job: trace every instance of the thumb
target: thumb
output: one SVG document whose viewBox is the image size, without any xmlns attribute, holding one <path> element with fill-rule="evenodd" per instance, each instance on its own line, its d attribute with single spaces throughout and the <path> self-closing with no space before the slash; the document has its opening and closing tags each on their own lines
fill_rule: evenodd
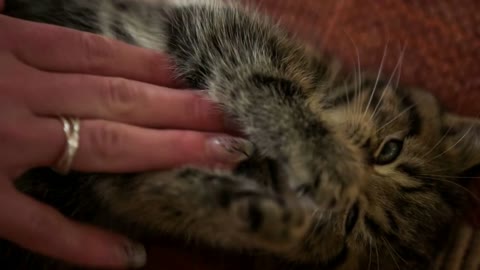
<svg viewBox="0 0 480 270">
<path fill-rule="evenodd" d="M 12 187 L 0 187 L 0 237 L 8 240 L 22 247 L 37 253 L 73 264 L 89 267 L 106 267 L 110 268 L 131 267 L 140 267 L 144 265 L 146 260 L 145 249 L 141 246 L 130 242 L 119 236 L 68 220 L 54 209 L 18 192 Z"/>
</svg>

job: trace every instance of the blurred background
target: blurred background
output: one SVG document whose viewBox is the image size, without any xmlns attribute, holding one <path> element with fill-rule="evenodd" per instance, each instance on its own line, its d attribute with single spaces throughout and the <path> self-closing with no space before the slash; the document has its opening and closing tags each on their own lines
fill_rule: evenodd
<svg viewBox="0 0 480 270">
<path fill-rule="evenodd" d="M 356 64 L 357 58 L 355 49 L 358 49 L 362 70 L 378 71 L 386 47 L 386 54 L 383 72 L 383 76 L 390 76 L 404 48 L 404 52 L 401 76 L 401 83 L 424 88 L 435 93 L 449 109 L 472 115 L 479 115 L 480 107 L 471 102 L 480 100 L 480 0 L 304 0 L 240 0 L 246 4 L 256 7 L 281 21 L 283 25 L 300 38 L 314 47 L 335 55 L 351 68 Z"/>
</svg>

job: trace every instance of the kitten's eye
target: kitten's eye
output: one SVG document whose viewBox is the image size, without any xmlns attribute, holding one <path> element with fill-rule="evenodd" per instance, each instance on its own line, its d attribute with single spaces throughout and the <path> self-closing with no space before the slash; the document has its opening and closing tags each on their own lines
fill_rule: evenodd
<svg viewBox="0 0 480 270">
<path fill-rule="evenodd" d="M 393 162 L 400 155 L 403 145 L 403 141 L 398 139 L 391 139 L 384 144 L 380 152 L 376 158 L 376 164 L 381 165 L 385 165 Z"/>
</svg>

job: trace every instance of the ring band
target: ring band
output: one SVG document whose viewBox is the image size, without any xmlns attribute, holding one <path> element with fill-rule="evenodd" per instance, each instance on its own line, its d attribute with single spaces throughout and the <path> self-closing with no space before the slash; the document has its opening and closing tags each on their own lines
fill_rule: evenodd
<svg viewBox="0 0 480 270">
<path fill-rule="evenodd" d="M 54 170 L 58 173 L 65 175 L 69 173 L 74 158 L 79 146 L 79 141 L 80 121 L 78 118 L 70 117 L 59 117 L 59 119 L 63 125 L 63 129 L 66 139 L 65 148 L 60 158 L 52 168 Z"/>
</svg>

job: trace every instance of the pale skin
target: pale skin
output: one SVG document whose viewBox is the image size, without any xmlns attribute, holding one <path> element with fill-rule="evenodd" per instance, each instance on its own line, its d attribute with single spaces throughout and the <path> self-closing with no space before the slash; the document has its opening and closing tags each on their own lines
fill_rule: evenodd
<svg viewBox="0 0 480 270">
<path fill-rule="evenodd" d="M 125 246 L 131 246 L 130 241 L 121 236 L 69 220 L 52 208 L 16 191 L 13 184 L 15 178 L 33 167 L 50 167 L 58 160 L 65 146 L 65 136 L 58 115 L 72 115 L 81 118 L 80 145 L 71 169 L 86 172 L 131 172 L 154 169 L 165 169 L 190 164 L 209 166 L 230 167 L 245 158 L 242 153 L 228 153 L 216 143 L 216 138 L 226 137 L 229 130 L 221 112 L 196 91 L 178 89 L 182 86 L 173 79 L 172 68 L 166 56 L 94 35 L 58 27 L 24 21 L 0 15 L 0 148 L 2 152 L 0 156 L 0 238 L 6 239 L 35 252 L 75 264 L 94 267 L 122 268 L 132 264 L 132 260 L 138 260 L 138 255 L 125 251 Z M 0 0 L 0 12 L 3 8 L 4 1 Z"/>
</svg>

